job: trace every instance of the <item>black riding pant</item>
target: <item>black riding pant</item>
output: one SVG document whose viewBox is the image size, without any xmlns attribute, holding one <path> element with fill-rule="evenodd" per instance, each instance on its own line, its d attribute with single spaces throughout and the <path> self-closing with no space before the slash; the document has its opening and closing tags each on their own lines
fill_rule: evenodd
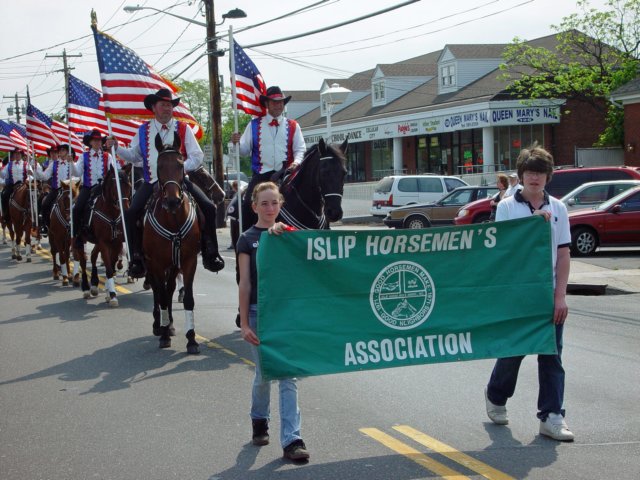
<svg viewBox="0 0 640 480">
<path fill-rule="evenodd" d="M 43 223 L 45 225 L 48 227 L 50 224 L 50 217 L 52 205 L 59 193 L 59 189 L 54 189 L 52 188 L 42 201 L 41 212 Z"/>
<path fill-rule="evenodd" d="M 257 219 L 256 215 L 251 206 L 252 204 L 252 195 L 253 191 L 258 184 L 269 181 L 276 172 L 272 170 L 267 172 L 259 173 L 254 173 L 243 195 L 242 206 L 242 231 L 244 232 L 254 224 Z"/>
<path fill-rule="evenodd" d="M 83 186 L 80 190 L 79 194 L 75 202 L 73 209 L 73 224 L 74 234 L 77 235 L 80 231 L 84 217 L 84 213 L 86 208 L 86 205 L 90 198 L 92 188 Z"/>
<path fill-rule="evenodd" d="M 141 232 L 135 226 L 136 223 L 149 199 L 153 192 L 154 184 L 143 183 L 134 194 L 130 207 L 125 213 L 125 219 L 128 238 L 134 253 L 141 253 L 142 241 Z M 202 190 L 185 177 L 183 185 L 192 196 L 205 217 L 204 236 L 209 238 L 214 244 L 217 251 L 218 246 L 216 232 L 216 207 L 202 191 Z"/>
</svg>

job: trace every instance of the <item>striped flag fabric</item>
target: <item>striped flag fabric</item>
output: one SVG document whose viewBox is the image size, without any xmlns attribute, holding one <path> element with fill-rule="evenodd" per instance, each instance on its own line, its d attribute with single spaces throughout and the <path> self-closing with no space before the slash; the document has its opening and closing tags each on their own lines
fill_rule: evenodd
<svg viewBox="0 0 640 480">
<path fill-rule="evenodd" d="M 237 104 L 237 108 L 253 116 L 262 116 L 266 113 L 266 109 L 260 104 L 260 95 L 266 94 L 266 85 L 261 74 L 251 59 L 247 56 L 242 48 L 234 41 L 234 51 L 235 81 Z"/>
<path fill-rule="evenodd" d="M 70 132 L 68 125 L 62 122 L 52 120 L 52 130 L 58 139 L 60 139 L 60 143 L 69 143 L 69 138 L 71 141 L 71 145 L 77 155 L 84 151 L 84 146 L 82 142 L 78 136 L 72 131 Z"/>
<path fill-rule="evenodd" d="M 12 126 L 4 121 L 0 120 L 0 151 L 5 151 L 9 152 L 15 150 L 16 146 L 10 135 L 12 130 Z"/>
<path fill-rule="evenodd" d="M 36 152 L 40 154 L 46 154 L 46 149 L 54 145 L 62 143 L 52 131 L 53 120 L 30 103 L 27 106 L 27 116 L 26 127 L 27 137 L 33 142 Z"/>
<path fill-rule="evenodd" d="M 105 113 L 104 103 L 101 92 L 90 85 L 71 75 L 69 77 L 69 124 L 72 130 L 79 132 L 85 132 L 95 128 L 104 134 L 108 134 L 108 130 L 107 121 Z M 123 146 L 129 144 L 137 132 L 141 122 L 132 120 L 117 118 L 111 118 L 112 133 L 118 138 L 119 143 Z"/>
<path fill-rule="evenodd" d="M 11 151 L 17 147 L 22 148 L 26 151 L 28 149 L 26 137 L 26 132 L 23 126 L 10 121 L 9 123 L 0 120 L 0 150 L 7 151 Z"/>
<path fill-rule="evenodd" d="M 98 31 L 96 27 L 92 26 L 95 41 L 101 81 L 105 113 L 109 117 L 144 119 L 154 118 L 154 114 L 145 108 L 143 102 L 145 97 L 150 94 L 155 93 L 162 88 L 166 88 L 174 93 L 178 93 L 178 88 L 172 83 L 158 74 L 152 67 L 144 62 L 134 51 L 123 45 L 105 33 Z M 174 118 L 196 126 L 197 122 L 187 107 L 181 102 L 173 110 Z M 203 135 L 200 127 L 196 134 L 197 139 Z"/>
</svg>

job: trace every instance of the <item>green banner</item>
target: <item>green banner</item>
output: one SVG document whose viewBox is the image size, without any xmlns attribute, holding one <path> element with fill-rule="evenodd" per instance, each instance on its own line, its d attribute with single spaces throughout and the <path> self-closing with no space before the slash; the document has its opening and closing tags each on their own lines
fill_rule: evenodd
<svg viewBox="0 0 640 480">
<path fill-rule="evenodd" d="M 493 358 L 539 353 L 555 353 L 555 330 L 551 321 L 553 314 L 553 281 L 551 265 L 550 226 L 540 216 L 511 221 L 415 230 L 376 230 L 298 231 L 276 236 L 263 233 L 258 251 L 258 333 L 263 374 L 266 379 L 286 378 L 423 364 Z"/>
</svg>

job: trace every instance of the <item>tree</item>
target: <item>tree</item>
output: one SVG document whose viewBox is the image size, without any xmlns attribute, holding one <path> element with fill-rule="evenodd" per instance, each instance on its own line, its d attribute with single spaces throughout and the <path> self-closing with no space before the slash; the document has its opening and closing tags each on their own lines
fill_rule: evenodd
<svg viewBox="0 0 640 480">
<path fill-rule="evenodd" d="M 517 38 L 507 47 L 503 56 L 505 62 L 500 68 L 505 71 L 503 79 L 512 81 L 508 91 L 520 98 L 559 98 L 576 99 L 589 103 L 601 111 L 606 110 L 607 128 L 600 134 L 597 146 L 623 145 L 623 115 L 621 109 L 610 101 L 610 94 L 616 89 L 636 77 L 640 63 L 637 56 L 640 51 L 640 0 L 608 0 L 605 10 L 591 8 L 588 0 L 578 0 L 577 5 L 579 12 L 564 18 L 559 26 L 551 25 L 557 33 L 558 44 L 555 51 L 530 45 Z"/>
</svg>

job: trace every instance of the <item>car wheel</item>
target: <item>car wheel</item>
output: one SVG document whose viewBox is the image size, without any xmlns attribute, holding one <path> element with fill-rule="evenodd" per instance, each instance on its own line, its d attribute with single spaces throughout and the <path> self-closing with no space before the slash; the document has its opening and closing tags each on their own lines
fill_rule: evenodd
<svg viewBox="0 0 640 480">
<path fill-rule="evenodd" d="M 490 220 L 490 214 L 486 213 L 482 213 L 480 214 L 479 214 L 474 218 L 472 223 L 482 223 L 486 222 Z"/>
<path fill-rule="evenodd" d="M 430 225 L 428 221 L 423 217 L 418 216 L 414 215 L 407 218 L 407 219 L 404 223 L 404 227 L 408 229 L 421 229 L 428 228 Z"/>
<path fill-rule="evenodd" d="M 582 227 L 575 230 L 572 234 L 572 252 L 579 256 L 585 256 L 594 253 L 598 245 L 598 237 L 595 231 L 589 228 Z"/>
</svg>

